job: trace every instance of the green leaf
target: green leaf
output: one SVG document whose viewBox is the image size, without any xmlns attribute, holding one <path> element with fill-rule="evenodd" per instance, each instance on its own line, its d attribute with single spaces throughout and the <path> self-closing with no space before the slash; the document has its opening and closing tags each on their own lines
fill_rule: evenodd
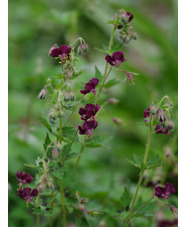
<svg viewBox="0 0 186 227">
<path fill-rule="evenodd" d="M 44 150 L 46 150 L 48 145 L 51 144 L 51 140 L 48 134 L 49 133 L 47 133 L 44 144 L 43 143 Z"/>
<path fill-rule="evenodd" d="M 103 212 L 107 214 L 112 217 L 114 217 L 114 218 L 123 220 L 125 217 L 125 215 L 122 215 L 123 213 L 120 214 L 117 210 L 116 207 L 115 209 L 113 205 L 112 207 L 105 208 L 100 211 Z"/>
<path fill-rule="evenodd" d="M 138 166 L 133 160 L 125 159 L 127 161 L 132 165 L 136 167 L 141 169 L 141 166 Z"/>
<path fill-rule="evenodd" d="M 112 79 L 110 80 L 105 84 L 104 85 L 103 87 L 108 88 L 113 86 L 121 82 L 115 79 Z"/>
<path fill-rule="evenodd" d="M 37 168 L 37 166 L 33 164 L 28 164 L 24 163 L 24 166 L 32 168 Z"/>
<path fill-rule="evenodd" d="M 45 117 L 41 117 L 43 118 L 39 118 L 39 119 L 43 124 L 49 131 L 50 132 L 52 133 L 52 129 L 50 124 L 48 122 Z"/>
<path fill-rule="evenodd" d="M 157 202 L 151 202 L 149 203 L 141 210 L 140 211 L 138 214 L 138 215 L 149 216 L 151 213 L 152 215 L 152 212 L 154 208 L 155 207 Z M 141 208 L 144 204 L 144 201 L 139 201 L 135 207 L 134 210 L 135 212 Z"/>
<path fill-rule="evenodd" d="M 69 155 L 72 149 L 70 148 L 70 150 L 69 150 L 69 146 L 71 146 L 71 143 L 66 144 L 63 148 L 61 156 L 62 156 L 62 159 L 66 157 L 67 151 Z M 69 151 L 68 151 L 69 150 Z"/>
<path fill-rule="evenodd" d="M 110 20 L 106 22 L 105 23 L 111 24 L 115 24 L 115 20 Z"/>
<path fill-rule="evenodd" d="M 124 189 L 124 190 L 122 195 L 120 199 L 122 207 L 124 208 L 124 212 L 129 205 L 130 205 L 131 199 L 129 192 L 125 186 Z"/>
<path fill-rule="evenodd" d="M 52 208 L 50 208 L 52 207 L 48 208 L 44 206 L 40 206 L 42 207 L 37 207 L 33 208 L 33 212 L 32 213 L 36 215 L 39 214 L 39 215 L 43 215 L 47 217 L 49 217 L 53 216 L 52 212 Z"/>
<path fill-rule="evenodd" d="M 152 168 L 156 168 L 152 166 L 156 166 L 157 163 L 158 165 L 159 159 L 159 155 L 155 155 L 157 156 L 152 157 L 147 164 L 147 168 L 149 169 Z M 160 164 L 160 163 L 159 162 L 159 164 Z"/>
<path fill-rule="evenodd" d="M 49 166 L 50 174 L 56 177 L 56 178 L 63 179 L 63 175 L 66 170 L 66 168 L 60 163 L 58 162 L 57 164 L 54 160 L 51 160 L 50 164 L 49 162 Z"/>
<path fill-rule="evenodd" d="M 94 136 L 93 139 L 90 139 L 89 137 L 89 139 L 85 141 L 85 146 L 88 147 L 92 148 L 99 147 L 105 147 L 104 145 L 110 141 L 112 137 L 113 136 L 107 137 L 109 136 L 102 136 L 98 135 L 100 136 Z"/>
<path fill-rule="evenodd" d="M 78 153 L 72 152 L 74 153 L 70 153 L 67 157 L 67 159 L 70 159 L 75 158 L 81 155 Z"/>
<path fill-rule="evenodd" d="M 95 78 L 99 79 L 101 81 L 103 76 L 102 75 L 98 68 L 97 67 L 96 65 L 95 68 Z"/>
<path fill-rule="evenodd" d="M 63 127 L 62 129 L 62 133 L 63 137 L 72 136 L 73 136 L 75 132 L 73 128 L 74 127 L 70 127 L 66 126 L 68 127 Z"/>
<path fill-rule="evenodd" d="M 54 73 L 55 77 L 58 79 L 63 79 L 64 77 L 65 76 L 61 73 Z"/>
<path fill-rule="evenodd" d="M 141 168 L 141 164 L 142 160 L 140 157 L 135 154 L 134 155 L 134 160 L 136 164 L 139 168 Z"/>
<path fill-rule="evenodd" d="M 68 104 L 63 104 L 63 107 L 68 110 L 73 111 L 75 111 L 77 106 L 80 102 L 81 101 L 74 101 L 72 102 L 68 102 Z"/>
</svg>

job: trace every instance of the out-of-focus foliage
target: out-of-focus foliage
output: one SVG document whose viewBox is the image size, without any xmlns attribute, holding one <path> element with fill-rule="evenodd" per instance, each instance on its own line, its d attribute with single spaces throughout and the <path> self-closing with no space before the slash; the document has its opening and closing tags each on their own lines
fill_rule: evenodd
<svg viewBox="0 0 186 227">
<path fill-rule="evenodd" d="M 77 171 L 75 179 L 77 189 L 82 197 L 88 198 L 88 209 L 100 210 L 108 205 L 108 201 L 118 204 L 123 190 L 123 185 L 130 185 L 130 192 L 134 192 L 138 177 L 139 170 L 127 163 L 126 158 L 131 159 L 134 153 L 142 157 L 145 148 L 148 132 L 148 128 L 142 125 L 144 109 L 150 106 L 153 99 L 157 100 L 166 95 L 170 96 L 173 102 L 172 118 L 175 124 L 175 129 L 169 136 L 159 135 L 153 135 L 150 155 L 154 156 L 158 153 L 161 159 L 168 148 L 172 153 L 174 157 L 177 153 L 177 29 L 177 2 L 172 0 L 161 1 L 107 0 L 83 0 L 77 1 L 73 0 L 63 1 L 52 0 L 28 1 L 19 0 L 15 1 L 9 0 L 9 7 L 9 227 L 16 227 L 24 226 L 31 227 L 35 224 L 31 210 L 25 208 L 24 202 L 17 197 L 17 183 L 15 175 L 17 171 L 29 169 L 23 163 L 33 163 L 36 158 L 43 153 L 43 142 L 47 131 L 38 119 L 49 110 L 45 101 L 38 100 L 38 94 L 45 84 L 47 78 L 61 71 L 59 65 L 47 55 L 49 50 L 54 43 L 68 45 L 80 36 L 85 39 L 89 47 L 89 53 L 80 59 L 78 68 L 83 70 L 83 74 L 74 82 L 74 90 L 77 96 L 81 95 L 79 91 L 89 79 L 93 77 L 95 70 L 95 65 L 103 72 L 105 65 L 105 54 L 99 52 L 94 48 L 100 48 L 108 44 L 112 26 L 104 22 L 112 19 L 117 10 L 122 8 L 131 12 L 134 16 L 133 22 L 138 38 L 122 48 L 127 60 L 121 68 L 128 71 L 140 73 L 135 78 L 135 85 L 131 86 L 124 82 L 109 89 L 103 96 L 103 101 L 113 97 L 120 101 L 117 105 L 106 104 L 98 116 L 99 126 L 95 131 L 96 135 L 103 134 L 110 140 L 105 147 L 94 148 L 86 148 Z M 174 166 L 167 164 L 159 174 L 164 174 L 162 182 L 171 182 L 177 187 L 177 177 Z M 123 126 L 117 127 L 112 121 L 113 116 L 123 120 Z M 156 226 L 146 220 L 138 218 L 139 225 Z M 71 121 L 71 125 L 78 125 L 80 117 L 77 113 Z M 107 227 L 113 226 L 112 219 L 108 216 L 105 220 Z M 115 72 L 110 77 L 124 78 L 123 73 Z M 98 215 L 94 226 L 97 226 L 103 215 Z M 80 147 L 75 144 L 72 148 L 75 152 L 79 152 Z M 47 226 L 48 219 L 44 218 L 41 226 Z M 115 36 L 115 41 L 120 42 L 119 34 Z M 34 177 L 35 172 L 30 168 L 29 170 Z M 83 221 L 79 226 L 88 226 Z M 146 196 L 152 191 L 147 188 Z M 68 188 L 68 178 L 64 185 Z M 74 221 L 70 214 L 68 220 Z M 74 161 L 69 161 L 73 167 Z M 120 220 L 116 226 L 121 226 Z M 168 217 L 172 215 L 169 211 Z"/>
</svg>

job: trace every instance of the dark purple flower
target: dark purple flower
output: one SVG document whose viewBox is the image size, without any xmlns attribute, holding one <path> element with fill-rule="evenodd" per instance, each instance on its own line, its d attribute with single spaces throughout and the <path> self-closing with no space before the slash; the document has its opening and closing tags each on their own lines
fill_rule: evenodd
<svg viewBox="0 0 186 227">
<path fill-rule="evenodd" d="M 86 120 L 92 117 L 94 117 L 99 110 L 100 109 L 99 105 L 95 104 L 97 105 L 92 104 L 88 103 L 90 104 L 86 104 L 85 108 L 80 108 L 79 111 L 80 116 L 81 114 L 81 119 L 84 120 Z"/>
<path fill-rule="evenodd" d="M 162 220 L 158 222 L 158 227 L 174 227 L 178 226 L 178 220 L 176 219 L 171 221 L 167 220 Z"/>
<path fill-rule="evenodd" d="M 23 174 L 22 171 L 18 172 L 17 172 L 16 176 L 18 181 L 19 179 L 20 182 L 20 187 L 22 187 L 23 183 L 27 183 L 30 184 L 34 178 L 31 177 L 29 173 L 27 173 Z"/>
<path fill-rule="evenodd" d="M 122 62 L 126 61 L 126 58 L 125 60 L 124 55 L 122 51 L 118 51 L 114 52 L 112 56 L 111 56 L 107 54 L 105 58 L 106 61 L 111 65 L 117 67 L 119 67 Z"/>
<path fill-rule="evenodd" d="M 51 49 L 50 55 L 54 58 L 59 57 L 61 57 L 63 62 L 63 63 L 67 60 L 65 59 L 69 59 L 69 54 L 71 51 L 71 46 L 62 45 L 58 48 L 55 47 L 57 46 L 53 46 Z"/>
<path fill-rule="evenodd" d="M 156 134 L 162 134 L 166 135 L 170 134 L 170 129 L 166 127 L 164 127 L 159 124 L 157 126 L 156 124 L 155 130 Z"/>
<path fill-rule="evenodd" d="M 169 183 L 166 183 L 165 187 L 163 187 L 159 186 L 155 187 L 155 191 L 154 195 L 160 198 L 166 199 L 169 198 L 170 195 L 174 194 L 176 190 L 175 189 L 173 185 Z"/>
<path fill-rule="evenodd" d="M 99 81 L 100 80 L 96 78 L 92 78 L 88 83 L 87 82 L 83 90 L 80 90 L 81 94 L 86 94 L 92 92 L 95 94 L 96 90 L 95 92 L 95 89 Z"/>
<path fill-rule="evenodd" d="M 78 125 L 79 133 L 81 135 L 87 134 L 88 135 L 92 137 L 92 130 L 93 132 L 98 125 L 98 122 L 94 120 L 89 120 L 91 121 L 85 121 L 82 126 Z"/>
<path fill-rule="evenodd" d="M 130 22 L 134 17 L 132 13 L 128 12 L 126 14 L 128 17 L 128 22 Z"/>
<path fill-rule="evenodd" d="M 19 189 L 17 194 L 18 194 L 19 197 L 25 200 L 25 202 L 31 202 L 31 199 L 36 196 L 38 195 L 38 191 L 37 188 L 33 189 L 33 190 L 30 188 L 26 188 L 22 189 Z"/>
<path fill-rule="evenodd" d="M 148 117 L 150 117 L 150 108 L 146 108 L 144 111 L 144 115 L 143 118 L 146 119 Z M 147 120 L 143 120 L 146 122 L 147 122 Z"/>
</svg>

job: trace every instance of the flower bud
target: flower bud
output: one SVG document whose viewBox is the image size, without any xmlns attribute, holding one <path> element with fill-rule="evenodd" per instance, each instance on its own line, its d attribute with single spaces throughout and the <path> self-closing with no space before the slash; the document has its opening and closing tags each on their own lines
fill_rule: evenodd
<svg viewBox="0 0 186 227">
<path fill-rule="evenodd" d="M 58 48 L 57 44 L 55 44 L 50 48 L 49 52 L 49 56 L 51 54 L 52 50 L 56 49 L 57 48 Z"/>
<path fill-rule="evenodd" d="M 82 43 L 78 48 L 77 52 L 79 56 L 80 55 L 84 55 L 82 54 L 84 53 Z"/>
<path fill-rule="evenodd" d="M 88 51 L 88 47 L 86 43 L 84 43 L 83 46 L 83 52 L 85 55 Z"/>
<path fill-rule="evenodd" d="M 173 214 L 177 217 L 178 217 L 178 209 L 176 207 L 172 206 L 171 205 L 170 209 Z"/>
<path fill-rule="evenodd" d="M 157 109 L 155 105 L 154 105 L 152 101 L 152 105 L 150 107 L 150 113 L 153 115 L 155 115 L 157 111 Z"/>
<path fill-rule="evenodd" d="M 70 96 L 70 100 L 73 101 L 75 100 L 75 95 L 74 91 L 71 91 Z"/>
<path fill-rule="evenodd" d="M 166 118 L 166 117 L 163 111 L 159 108 L 157 112 L 157 116 L 160 122 L 165 122 Z"/>
<path fill-rule="evenodd" d="M 110 98 L 110 100 L 109 98 L 107 102 L 111 104 L 116 105 L 119 103 L 119 100 L 114 98 Z"/>
<path fill-rule="evenodd" d="M 131 38 L 128 34 L 123 40 L 124 43 L 127 44 L 130 42 Z"/>
<path fill-rule="evenodd" d="M 70 92 L 66 91 L 64 97 L 64 101 L 67 101 L 65 102 L 69 101 L 69 93 Z"/>
<path fill-rule="evenodd" d="M 137 38 L 137 37 L 136 33 L 133 32 L 131 36 L 131 40 L 132 39 L 136 40 Z"/>
<path fill-rule="evenodd" d="M 123 120 L 118 118 L 112 118 L 113 122 L 118 125 L 122 125 L 123 124 Z"/>
<path fill-rule="evenodd" d="M 57 116 L 57 113 L 54 111 L 52 111 L 49 115 L 49 119 L 52 120 L 56 120 Z"/>
<path fill-rule="evenodd" d="M 62 147 L 61 142 L 60 144 L 57 140 L 56 145 L 57 150 L 62 151 Z"/>
<path fill-rule="evenodd" d="M 42 92 L 40 92 L 38 97 L 42 100 L 45 99 L 47 92 L 46 88 L 45 88 L 40 91 Z"/>
<path fill-rule="evenodd" d="M 54 148 L 52 151 L 52 156 L 54 159 L 58 159 L 58 151 Z"/>
<path fill-rule="evenodd" d="M 62 118 L 64 116 L 64 112 L 61 110 L 60 110 L 56 113 L 58 113 L 57 117 L 58 115 L 58 118 Z"/>
<path fill-rule="evenodd" d="M 123 12 L 121 15 L 121 20 L 125 26 L 128 22 L 128 17 L 126 13 L 127 12 Z"/>
</svg>

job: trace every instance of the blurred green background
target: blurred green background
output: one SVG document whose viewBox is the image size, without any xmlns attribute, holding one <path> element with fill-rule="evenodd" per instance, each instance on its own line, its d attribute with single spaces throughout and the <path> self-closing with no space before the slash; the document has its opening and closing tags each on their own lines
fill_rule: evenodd
<svg viewBox="0 0 186 227">
<path fill-rule="evenodd" d="M 61 1 L 57 0 L 37 0 L 27 1 L 19 0 L 15 1 L 9 0 L 9 169 L 9 227 L 35 226 L 34 220 L 29 208 L 25 209 L 24 201 L 18 198 L 16 192 L 17 187 L 16 172 L 22 170 L 29 171 L 34 175 L 34 171 L 24 167 L 23 163 L 33 163 L 37 156 L 43 154 L 43 142 L 46 135 L 46 130 L 39 120 L 42 114 L 49 111 L 46 102 L 38 99 L 38 94 L 45 84 L 47 79 L 51 77 L 61 69 L 57 62 L 48 56 L 49 49 L 55 42 L 59 45 L 73 43 L 76 38 L 83 37 L 89 46 L 89 51 L 87 55 L 80 58 L 77 68 L 85 71 L 74 83 L 74 89 L 78 98 L 80 89 L 85 85 L 77 82 L 86 82 L 94 76 L 95 64 L 103 73 L 105 65 L 105 55 L 94 48 L 101 48 L 109 43 L 109 38 L 113 27 L 105 22 L 112 19 L 116 12 L 121 8 L 134 14 L 133 26 L 138 38 L 122 48 L 127 61 L 121 65 L 121 69 L 141 74 L 135 78 L 135 86 L 123 83 L 110 89 L 103 95 L 103 99 L 116 98 L 120 101 L 117 105 L 106 105 L 98 116 L 99 126 L 95 131 L 96 135 L 103 134 L 112 139 L 106 145 L 107 149 L 103 148 L 91 149 L 86 148 L 80 163 L 77 179 L 80 193 L 90 199 L 93 194 L 99 191 L 106 191 L 114 199 L 119 199 L 124 186 L 130 178 L 130 183 L 134 189 L 138 178 L 139 171 L 126 162 L 125 158 L 132 158 L 133 153 L 143 156 L 148 133 L 148 128 L 139 124 L 143 122 L 143 112 L 145 108 L 149 107 L 153 99 L 157 100 L 166 95 L 170 96 L 173 102 L 174 108 L 172 112 L 172 118 L 175 124 L 175 129 L 169 136 L 159 135 L 154 135 L 152 140 L 151 155 L 158 153 L 163 158 L 167 146 L 175 155 L 177 151 L 177 87 L 178 83 L 177 54 L 177 1 L 170 0 L 156 1 L 142 0 L 138 1 L 132 0 L 78 0 Z M 177 187 L 177 176 L 171 176 L 172 168 L 165 177 Z M 119 127 L 112 122 L 113 117 L 123 119 L 123 125 Z M 77 113 L 70 123 L 75 126 L 80 121 Z M 123 73 L 112 73 L 111 77 L 122 79 Z M 115 40 L 119 43 L 119 33 L 115 33 Z M 73 149 L 79 153 L 79 146 L 75 144 Z M 93 204 L 93 209 L 99 209 L 99 204 Z M 43 219 L 42 225 L 47 227 L 47 220 Z"/>
</svg>

